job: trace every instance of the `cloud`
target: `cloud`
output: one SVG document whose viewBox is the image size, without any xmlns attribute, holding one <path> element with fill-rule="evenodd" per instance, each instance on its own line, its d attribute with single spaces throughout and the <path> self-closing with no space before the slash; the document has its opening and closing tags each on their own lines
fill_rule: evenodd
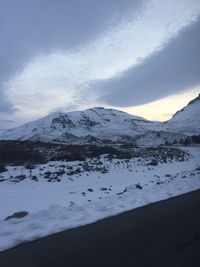
<svg viewBox="0 0 200 267">
<path fill-rule="evenodd" d="M 127 71 L 123 73 L 117 78 L 108 80 L 102 83 L 101 87 L 104 92 L 109 92 L 109 88 L 114 88 L 113 92 L 107 94 L 102 97 L 101 101 L 112 105 L 124 107 L 143 104 L 159 99 L 174 93 L 190 89 L 200 84 L 200 53 L 199 49 L 200 45 L 200 18 L 197 22 L 187 27 L 183 30 L 175 37 L 171 38 L 165 47 L 159 51 L 153 54 L 137 66 L 131 68 Z"/>
<path fill-rule="evenodd" d="M 16 68 L 14 73 L 3 85 L 3 92 L 7 99 L 17 111 L 14 115 L 15 118 L 27 120 L 37 118 L 57 109 L 67 109 L 71 108 L 78 109 L 96 105 L 100 100 L 113 105 L 129 105 L 128 100 L 119 101 L 120 96 L 126 92 L 128 97 L 132 97 L 130 88 L 131 80 L 128 74 L 131 70 L 138 69 L 149 58 L 157 51 L 164 51 L 168 41 L 173 38 L 186 26 L 194 22 L 199 14 L 199 1 L 176 0 L 164 1 L 149 0 L 151 1 L 144 1 L 145 5 L 141 9 L 137 3 L 129 12 L 126 11 L 118 23 L 113 23 L 108 25 L 104 29 L 95 31 L 85 39 L 84 37 L 73 46 L 63 45 L 64 41 L 56 37 L 58 33 L 52 29 L 52 36 L 51 33 L 51 27 L 44 36 L 45 29 L 48 29 L 48 23 L 41 27 L 41 33 L 32 36 L 44 40 L 32 46 L 26 37 L 25 54 L 27 50 L 27 41 L 30 46 L 30 51 L 31 59 L 27 60 L 28 56 L 25 56 L 24 65 L 20 68 Z M 66 29 L 65 42 L 69 35 L 69 39 L 78 33 L 73 26 L 70 32 Z M 151 100 L 151 92 L 146 91 L 146 101 Z M 138 71 L 138 80 L 143 78 L 143 71 Z M 53 38 L 60 40 L 55 46 L 52 43 Z M 124 1 L 129 4 L 124 6 L 131 7 L 130 1 Z M 87 32 L 85 26 L 79 31 Z M 40 51 L 33 57 L 33 51 Z M 102 20 L 102 13 L 97 20 Z M 38 30 L 41 23 L 38 23 L 36 29 Z M 115 78 L 121 73 L 119 80 Z M 40 44 L 41 51 L 36 47 Z M 22 32 L 24 33 L 28 32 L 28 28 Z M 46 39 L 48 44 L 43 45 Z M 102 79 L 104 81 L 102 87 L 101 84 Z M 135 88 L 136 94 L 139 90 Z M 113 4 L 117 1 L 111 1 Z M 104 7 L 106 10 L 106 1 Z M 134 69 L 130 69 L 133 65 Z M 58 26 L 56 23 L 56 30 Z M 108 91 L 109 94 L 105 96 Z"/>
<path fill-rule="evenodd" d="M 11 114 L 15 112 L 16 112 L 16 110 L 13 106 L 5 96 L 3 92 L 0 91 L 0 113 Z"/>
<path fill-rule="evenodd" d="M 23 81 L 26 79 L 25 74 L 31 69 L 30 65 L 35 63 L 35 58 L 42 60 L 45 58 L 39 56 L 42 54 L 48 56 L 55 62 L 54 58 L 50 55 L 56 55 L 58 51 L 66 51 L 76 50 L 81 46 L 86 45 L 92 40 L 96 38 L 111 25 L 117 24 L 129 11 L 136 12 L 143 6 L 144 1 L 136 0 L 103 0 L 99 1 L 87 0 L 67 0 L 41 0 L 28 1 L 26 0 L 9 0 L 5 1 L 0 1 L 0 63 L 0 109 L 5 112 L 13 106 L 19 106 L 19 103 L 13 101 L 13 98 L 8 96 L 7 88 L 4 83 L 10 80 L 11 87 L 16 86 L 16 99 L 22 96 L 23 90 L 26 98 L 26 93 L 29 87 L 36 87 L 35 100 L 38 89 L 39 79 L 44 84 L 47 77 L 35 76 L 34 72 L 24 86 L 27 86 L 25 91 L 22 84 L 22 90 L 18 79 L 15 85 L 13 81 L 18 74 Z M 55 84 L 49 87 L 59 91 L 59 87 Z M 48 81 L 42 91 L 46 90 L 47 86 L 52 79 L 48 77 Z M 52 74 L 53 70 L 52 64 L 50 64 L 52 69 L 48 71 Z M 67 73 L 70 68 L 65 67 Z M 67 51 L 65 57 L 70 53 Z M 61 73 L 60 77 L 62 80 L 63 76 Z M 69 64 L 68 59 L 65 64 Z M 48 65 L 44 67 L 48 70 Z M 50 111 L 47 108 L 45 112 Z M 41 98 L 39 93 L 38 98 Z M 48 61 L 47 59 L 43 64 Z"/>
<path fill-rule="evenodd" d="M 0 59 L 1 63 L 0 70 L 5 76 L 16 71 L 21 71 L 22 66 L 41 53 L 50 53 L 55 50 L 60 50 L 71 49 L 87 43 L 98 36 L 102 32 L 111 24 L 113 24 L 122 19 L 124 15 L 131 9 L 136 11 L 141 8 L 143 1 L 137 0 L 103 0 L 99 1 L 87 0 L 57 0 L 36 0 L 32 1 L 22 0 L 9 0 L 5 1 L 0 1 L 0 32 L 1 36 L 0 43 Z M 3 75 L 0 79 L 4 79 Z"/>
</svg>

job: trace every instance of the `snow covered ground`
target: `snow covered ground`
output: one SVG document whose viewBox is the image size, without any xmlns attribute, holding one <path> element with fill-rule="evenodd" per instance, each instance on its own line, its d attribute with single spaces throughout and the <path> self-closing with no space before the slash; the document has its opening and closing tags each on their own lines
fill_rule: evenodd
<svg viewBox="0 0 200 267">
<path fill-rule="evenodd" d="M 158 165 L 148 165 L 150 159 L 134 158 L 129 160 L 113 159 L 110 161 L 104 157 L 97 159 L 90 160 L 88 163 L 90 170 L 83 170 L 83 166 L 78 161 L 69 163 L 63 162 L 51 162 L 38 166 L 31 171 L 21 166 L 11 166 L 7 167 L 8 171 L 0 174 L 0 250 L 4 250 L 23 242 L 31 240 L 67 229 L 94 222 L 100 219 L 110 216 L 164 199 L 195 190 L 200 188 L 200 147 L 192 148 L 182 148 L 191 154 L 191 157 L 186 157 L 185 161 L 168 160 L 167 163 L 158 163 Z M 22 218 L 14 218 L 5 221 L 5 218 L 16 212 L 25 211 L 30 214 Z M 71 175 L 61 172 L 66 169 L 72 171 Z M 60 173 L 59 177 L 54 176 L 54 172 Z M 90 167 L 94 165 L 94 170 Z M 26 179 L 22 178 L 26 175 Z"/>
</svg>

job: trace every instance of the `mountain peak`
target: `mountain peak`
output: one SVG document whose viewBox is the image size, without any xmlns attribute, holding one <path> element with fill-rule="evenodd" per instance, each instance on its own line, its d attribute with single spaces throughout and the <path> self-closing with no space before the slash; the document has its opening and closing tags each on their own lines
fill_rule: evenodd
<svg viewBox="0 0 200 267">
<path fill-rule="evenodd" d="M 200 93 L 199 95 L 188 103 L 187 106 L 186 106 L 174 114 L 172 118 L 167 122 L 169 126 L 173 126 L 175 128 L 180 132 L 187 134 L 199 134 L 200 132 Z"/>
<path fill-rule="evenodd" d="M 200 101 L 200 92 L 199 95 L 188 103 L 188 106 L 197 102 Z"/>
<path fill-rule="evenodd" d="M 125 141 L 130 142 L 138 140 L 141 136 L 142 143 L 151 142 L 155 143 L 155 139 L 158 144 L 165 142 L 166 138 L 170 137 L 171 139 L 174 133 L 182 134 L 186 133 L 199 134 L 200 130 L 200 118 L 199 114 L 200 108 L 200 95 L 193 100 L 184 108 L 182 112 L 177 113 L 171 120 L 164 124 L 164 123 L 148 121 L 141 117 L 135 116 L 119 110 L 101 107 L 95 107 L 81 111 L 61 112 L 54 112 L 36 121 L 30 122 L 11 130 L 5 131 L 0 134 L 0 140 L 30 140 L 48 142 L 81 143 L 94 142 L 94 140 L 98 140 L 98 142 L 116 142 Z M 162 132 L 162 136 L 157 134 Z M 161 136 L 160 139 L 157 137 Z"/>
<path fill-rule="evenodd" d="M 184 111 L 187 107 L 193 105 L 193 104 L 198 102 L 199 100 L 200 102 L 200 92 L 199 95 L 195 98 L 190 101 L 187 105 L 180 110 L 177 111 L 172 117 L 172 119 L 176 117 L 179 113 Z"/>
<path fill-rule="evenodd" d="M 109 112 L 114 112 L 127 114 L 128 113 L 115 109 L 111 108 L 97 107 L 92 107 L 94 108 L 90 108 L 86 110 L 87 112 L 87 110 L 92 111 L 99 111 L 102 112 L 100 111 Z"/>
<path fill-rule="evenodd" d="M 67 142 L 69 143 L 79 139 L 81 143 L 85 137 L 90 136 L 104 140 L 110 140 L 124 137 L 125 136 L 129 136 L 133 137 L 139 134 L 143 134 L 147 131 L 146 127 L 151 127 L 150 122 L 142 118 L 118 110 L 101 107 L 95 107 L 83 111 L 57 112 L 52 113 L 47 116 L 35 121 L 27 123 L 14 129 L 9 130 L 1 135 L 0 139 L 9 140 L 15 139 L 24 140 L 51 141 L 55 142 L 60 141 Z"/>
<path fill-rule="evenodd" d="M 105 110 L 105 108 L 103 107 L 92 107 L 94 108 L 89 108 L 89 110 Z"/>
</svg>

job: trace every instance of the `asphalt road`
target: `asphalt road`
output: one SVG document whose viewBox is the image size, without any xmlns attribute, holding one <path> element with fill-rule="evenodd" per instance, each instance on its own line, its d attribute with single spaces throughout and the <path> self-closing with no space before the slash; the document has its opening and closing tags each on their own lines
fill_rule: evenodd
<svg viewBox="0 0 200 267">
<path fill-rule="evenodd" d="M 180 267 L 200 267 L 200 189 L 198 191 L 136 209 L 89 225 L 66 231 L 40 239 L 36 241 L 18 246 L 14 248 L 0 253 L 0 267 L 43 267 L 47 266 L 60 267 L 83 267 L 98 267 L 125 266 L 136 267 L 140 266 L 155 267 Z"/>
</svg>

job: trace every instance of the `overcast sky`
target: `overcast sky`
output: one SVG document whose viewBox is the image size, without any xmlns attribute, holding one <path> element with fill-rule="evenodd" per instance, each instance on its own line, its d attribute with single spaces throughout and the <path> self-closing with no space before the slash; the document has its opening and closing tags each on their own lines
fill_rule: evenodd
<svg viewBox="0 0 200 267">
<path fill-rule="evenodd" d="M 178 109 L 200 91 L 200 0 L 100 0 L 1 0 L 0 5 L 0 128 L 10 128 L 27 121 L 35 119 L 57 110 L 78 110 L 95 106 L 113 107 L 153 119 L 167 119 Z M 169 98 L 175 95 L 174 99 L 180 99 L 165 110 Z M 155 107 L 162 102 L 163 110 Z"/>
</svg>

